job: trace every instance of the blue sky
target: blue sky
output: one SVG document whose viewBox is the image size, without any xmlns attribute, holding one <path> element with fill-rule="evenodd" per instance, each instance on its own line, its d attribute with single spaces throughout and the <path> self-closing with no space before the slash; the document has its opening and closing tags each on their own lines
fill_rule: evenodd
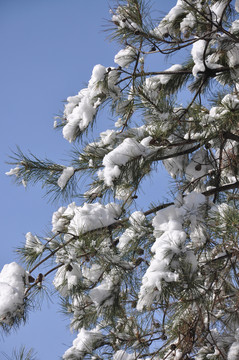
<svg viewBox="0 0 239 360">
<path fill-rule="evenodd" d="M 26 188 L 17 186 L 5 174 L 11 167 L 6 164 L 9 154 L 19 145 L 24 152 L 30 151 L 40 157 L 46 157 L 62 163 L 71 147 L 58 131 L 53 130 L 53 118 L 63 110 L 63 102 L 68 96 L 76 94 L 89 80 L 93 66 L 97 64 L 114 67 L 113 59 L 119 48 L 118 44 L 110 43 L 106 38 L 108 34 L 103 31 L 107 23 L 109 4 L 115 4 L 106 0 L 2 0 L 0 4 L 0 41 L 1 45 L 0 72 L 1 133 L 0 131 L 1 165 L 0 180 L 2 205 L 1 210 L 1 238 L 0 269 L 6 263 L 18 260 L 13 249 L 25 242 L 24 236 L 28 231 L 42 235 L 50 228 L 52 212 L 58 209 L 61 203 L 54 204 L 48 203 L 40 186 Z M 67 328 L 68 323 L 55 305 L 44 301 L 41 311 L 30 312 L 28 324 L 7 336 L 0 337 L 0 351 L 11 355 L 12 349 L 23 344 L 28 348 L 33 347 L 38 354 L 38 358 L 43 360 L 58 359 L 71 344 L 73 337 Z M 155 193 L 159 191 L 166 182 L 165 178 L 158 173 L 158 184 L 148 183 L 150 193 L 145 194 L 144 198 L 155 200 Z M 169 9 L 176 3 L 171 0 L 166 5 Z M 105 121 L 105 113 L 103 119 L 99 117 L 99 121 Z M 165 6 L 160 5 L 163 11 Z"/>
</svg>

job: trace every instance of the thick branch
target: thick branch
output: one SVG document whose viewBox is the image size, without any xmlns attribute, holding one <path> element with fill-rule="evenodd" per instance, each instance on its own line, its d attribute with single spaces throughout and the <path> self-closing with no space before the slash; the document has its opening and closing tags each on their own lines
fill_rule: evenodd
<svg viewBox="0 0 239 360">
<path fill-rule="evenodd" d="M 233 140 L 239 143 L 239 136 L 235 134 L 231 133 L 228 131 L 226 132 L 224 132 L 223 135 L 224 138 L 227 139 Z"/>
<path fill-rule="evenodd" d="M 203 195 L 208 196 L 212 195 L 218 192 L 221 192 L 230 190 L 234 189 L 239 188 L 239 181 L 234 182 L 236 183 L 232 183 L 213 188 L 204 192 L 202 192 Z"/>
</svg>

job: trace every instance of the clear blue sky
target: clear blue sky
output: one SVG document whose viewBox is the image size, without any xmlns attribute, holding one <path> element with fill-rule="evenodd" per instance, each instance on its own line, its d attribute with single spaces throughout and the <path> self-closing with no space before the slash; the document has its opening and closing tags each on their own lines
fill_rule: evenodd
<svg viewBox="0 0 239 360">
<path fill-rule="evenodd" d="M 53 118 L 63 110 L 63 100 L 71 95 L 75 95 L 89 80 L 93 66 L 97 64 L 114 67 L 113 59 L 119 47 L 105 39 L 107 34 L 103 31 L 109 17 L 108 10 L 113 1 L 97 0 L 0 0 L 0 40 L 1 46 L 0 71 L 1 137 L 0 141 L 1 165 L 0 180 L 2 205 L 0 218 L 1 230 L 0 270 L 6 264 L 18 259 L 12 250 L 25 242 L 24 234 L 30 231 L 35 234 L 43 235 L 46 230 L 50 229 L 52 212 L 59 208 L 62 203 L 54 204 L 48 203 L 40 186 L 27 188 L 17 187 L 5 173 L 11 168 L 6 163 L 10 150 L 19 145 L 23 151 L 30 151 L 40 157 L 47 157 L 62 163 L 71 145 L 61 137 L 61 133 L 53 130 Z M 0 337 L 0 359 L 4 359 L 1 352 L 11 355 L 12 349 L 23 344 L 28 348 L 33 347 L 41 360 L 49 360 L 58 359 L 71 344 L 76 335 L 71 335 L 64 317 L 55 305 L 44 301 L 41 311 L 31 312 L 28 324 L 7 336 Z M 159 174 L 159 182 L 155 185 L 150 184 L 150 196 L 153 201 L 163 182 Z M 173 6 L 176 1 L 170 0 L 167 4 L 160 5 L 162 11 Z"/>
</svg>

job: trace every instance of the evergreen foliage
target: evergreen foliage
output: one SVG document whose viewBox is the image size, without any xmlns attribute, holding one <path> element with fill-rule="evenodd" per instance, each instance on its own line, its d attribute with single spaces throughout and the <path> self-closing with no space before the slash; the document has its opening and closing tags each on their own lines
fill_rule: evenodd
<svg viewBox="0 0 239 360">
<path fill-rule="evenodd" d="M 9 294 L 17 298 L 12 307 L 4 303 L 4 296 L 0 293 L 0 323 L 4 329 L 19 323 L 19 308 L 23 319 L 27 310 L 26 303 L 30 300 L 34 302 L 44 288 L 44 282 L 49 274 L 54 274 L 53 284 L 60 296 L 63 311 L 69 315 L 71 327 L 77 334 L 72 346 L 63 355 L 64 360 L 90 359 L 95 360 L 194 360 L 239 360 L 239 354 L 239 247 L 238 240 L 239 218 L 239 82 L 239 0 L 179 0 L 165 17 L 155 20 L 151 18 L 150 3 L 144 0 L 123 0 L 116 2 L 111 10 L 110 38 L 120 43 L 122 48 L 115 57 L 116 67 L 95 66 L 87 87 L 67 99 L 62 117 L 57 120 L 55 127 L 62 129 L 64 138 L 75 145 L 68 165 L 64 166 L 23 153 L 18 149 L 9 162 L 15 166 L 7 173 L 26 186 L 40 181 L 51 196 L 76 201 L 60 208 L 52 216 L 52 231 L 46 239 L 27 233 L 25 246 L 18 251 L 25 268 L 25 275 L 9 280 L 7 267 L 0 275 L 0 280 Z M 157 199 L 158 203 L 144 212 L 139 211 L 140 189 L 143 180 L 152 174 L 161 163 L 172 177 L 172 194 L 167 202 Z M 105 105 L 110 107 L 115 120 L 116 130 L 105 129 L 94 142 L 87 143 L 87 135 L 99 115 L 98 110 Z M 151 58 L 159 56 L 171 56 L 170 61 L 183 60 L 166 69 L 150 70 Z M 87 189 L 83 188 L 82 177 L 88 178 Z"/>
<path fill-rule="evenodd" d="M 12 355 L 11 357 L 6 354 L 3 354 L 5 359 L 10 360 L 37 360 L 33 349 L 29 349 L 28 351 L 25 347 L 22 347 L 18 350 L 20 351 L 14 350 L 13 349 Z"/>
</svg>

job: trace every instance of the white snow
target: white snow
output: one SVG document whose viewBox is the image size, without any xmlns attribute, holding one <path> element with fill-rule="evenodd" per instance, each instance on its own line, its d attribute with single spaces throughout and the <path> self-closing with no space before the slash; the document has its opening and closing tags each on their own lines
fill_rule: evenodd
<svg viewBox="0 0 239 360">
<path fill-rule="evenodd" d="M 118 75 L 118 74 L 113 67 L 109 72 L 108 69 L 101 65 L 96 65 L 93 69 L 91 79 L 89 80 L 88 87 L 81 90 L 76 96 L 68 97 L 67 100 L 68 103 L 65 105 L 64 116 L 66 120 L 66 124 L 63 128 L 63 134 L 64 138 L 70 142 L 74 141 L 79 134 L 81 132 L 88 127 L 88 126 L 93 120 L 99 106 L 106 98 L 110 96 L 114 99 L 119 95 L 120 88 L 115 85 Z M 107 81 L 105 82 L 105 78 Z"/>
<path fill-rule="evenodd" d="M 94 262 L 90 268 L 85 266 L 83 266 L 81 267 L 82 273 L 82 275 L 88 283 L 89 282 L 94 283 L 98 281 L 103 272 L 103 271 L 102 267 L 98 264 L 95 264 Z"/>
<path fill-rule="evenodd" d="M 208 158 L 207 151 L 202 148 L 197 151 L 193 155 L 191 160 L 187 166 L 185 170 L 185 174 L 187 179 L 191 181 L 204 176 L 204 175 L 208 174 L 209 170 L 213 169 L 212 163 L 211 163 Z"/>
<path fill-rule="evenodd" d="M 163 280 L 167 282 L 175 282 L 179 279 L 179 274 L 175 271 L 170 271 L 169 268 L 170 262 L 174 254 L 180 254 L 180 248 L 184 243 L 186 239 L 186 235 L 183 231 L 177 230 L 172 231 L 167 231 L 159 238 L 156 241 L 151 249 L 155 254 L 150 263 L 150 265 L 142 279 L 142 285 L 139 294 L 139 300 L 137 306 L 138 311 L 142 311 L 144 307 L 150 308 L 150 306 L 161 292 L 162 288 L 161 284 Z"/>
<path fill-rule="evenodd" d="M 183 0 L 178 0 L 177 3 L 169 12 L 163 19 L 157 27 L 151 31 L 152 34 L 157 36 L 161 38 L 169 34 L 172 28 L 172 23 L 180 16 L 184 14 L 186 15 L 187 12 L 185 8 L 185 4 Z"/>
<path fill-rule="evenodd" d="M 219 350 L 216 348 L 214 348 L 214 353 L 210 354 L 209 354 L 205 357 L 210 360 L 211 358 L 213 360 L 219 356 L 220 354 Z M 230 357 L 229 359 L 231 359 Z"/>
<path fill-rule="evenodd" d="M 239 99 L 238 95 L 234 94 L 226 94 L 221 101 L 222 105 L 227 108 L 231 110 L 238 110 L 239 108 Z"/>
<path fill-rule="evenodd" d="M 68 264 L 68 265 L 60 267 L 57 271 L 54 278 L 53 283 L 56 288 L 62 296 L 67 296 L 72 288 L 77 285 L 79 281 L 82 277 L 82 275 L 80 267 L 78 264 Z"/>
<path fill-rule="evenodd" d="M 206 41 L 201 39 L 201 40 L 196 41 L 193 45 L 191 52 L 191 54 L 195 64 L 192 70 L 192 74 L 196 77 L 197 77 L 198 72 L 204 72 L 205 70 L 204 58 L 206 54 L 205 55 L 205 51 L 207 44 L 207 42 Z"/>
<path fill-rule="evenodd" d="M 131 226 L 125 230 L 121 236 L 119 238 L 119 242 L 117 246 L 121 251 L 124 247 L 125 247 L 134 239 L 140 236 L 142 236 L 143 230 L 144 232 L 143 227 L 145 219 L 145 215 L 141 212 L 139 211 L 135 211 L 137 212 L 132 213 L 130 217 L 129 216 L 129 221 L 131 224 Z"/>
<path fill-rule="evenodd" d="M 135 238 L 136 234 L 134 229 L 130 227 L 131 228 L 126 229 L 121 236 L 120 236 L 118 245 L 116 246 L 120 249 L 122 249 L 127 246 L 130 242 L 131 241 Z"/>
<path fill-rule="evenodd" d="M 239 0 L 235 0 L 235 9 L 238 13 L 239 11 Z"/>
<path fill-rule="evenodd" d="M 197 246 L 201 246 L 206 243 L 205 228 L 203 225 L 198 224 L 194 226 L 191 225 L 191 231 L 190 236 L 191 240 L 195 247 Z"/>
<path fill-rule="evenodd" d="M 173 356 L 172 360 L 181 360 L 183 355 L 183 353 L 180 349 L 176 349 L 175 351 L 176 352 L 172 354 Z"/>
<path fill-rule="evenodd" d="M 168 172 L 172 178 L 176 178 L 178 175 L 181 176 L 183 174 L 188 163 L 188 156 L 187 154 L 185 155 L 181 155 L 176 157 L 170 158 L 163 160 L 163 165 L 164 163 L 165 168 Z"/>
<path fill-rule="evenodd" d="M 209 48 L 210 50 L 210 45 L 207 41 L 202 39 L 198 39 L 193 45 L 191 52 L 191 54 L 195 64 L 192 70 L 192 74 L 196 77 L 197 77 L 199 72 L 204 72 L 206 69 L 206 67 L 210 69 L 217 68 L 221 66 L 220 64 L 217 64 L 217 55 L 212 54 L 208 56 L 207 57 Z M 225 6 L 227 6 L 227 1 L 225 0 L 221 0 L 223 1 L 218 1 L 216 2 L 210 7 L 212 19 L 213 22 L 218 24 L 221 20 L 221 18 L 224 12 Z M 216 26 L 212 26 L 212 29 L 216 30 Z"/>
<path fill-rule="evenodd" d="M 90 289 L 89 295 L 91 299 L 95 304 L 96 307 L 100 307 L 111 306 L 113 303 L 115 298 L 114 296 L 114 292 L 117 285 L 117 280 L 113 279 L 110 275 L 105 277 L 101 284 L 91 290 Z"/>
<path fill-rule="evenodd" d="M 109 12 L 113 13 L 112 18 L 112 22 L 114 22 L 118 27 L 119 28 L 127 28 L 132 31 L 140 30 L 140 26 L 130 19 L 129 13 L 127 7 L 128 9 L 128 5 L 124 6 L 118 6 L 118 7 L 114 13 L 111 11 Z"/>
<path fill-rule="evenodd" d="M 158 90 L 157 90 L 160 86 L 161 85 L 166 85 L 173 75 L 174 74 L 167 74 L 167 72 L 178 72 L 181 70 L 183 70 L 183 66 L 179 64 L 174 64 L 169 68 L 165 70 L 165 74 L 161 74 L 152 76 L 147 78 L 144 83 L 144 86 L 145 92 L 149 93 L 151 98 L 157 98 L 158 94 Z"/>
<path fill-rule="evenodd" d="M 154 229 L 154 235 L 156 240 L 151 249 L 154 255 L 146 272 L 142 279 L 142 283 L 139 295 L 139 300 L 137 306 L 138 311 L 142 311 L 144 307 L 149 308 L 152 304 L 157 299 L 161 292 L 162 288 L 162 279 L 166 282 L 176 282 L 179 278 L 179 274 L 177 271 L 178 262 L 177 260 L 181 255 L 190 266 L 192 274 L 197 270 L 197 260 L 192 250 L 185 244 L 187 236 L 183 229 L 183 223 L 185 219 L 189 220 L 192 226 L 196 226 L 195 218 L 200 210 L 201 205 L 205 203 L 205 197 L 199 193 L 193 192 L 186 196 L 182 200 L 181 206 L 172 205 L 162 210 L 158 211 L 152 222 Z M 173 267 L 171 266 L 171 262 L 174 257 Z"/>
<path fill-rule="evenodd" d="M 136 211 L 134 212 L 133 212 L 129 218 L 129 222 L 133 225 L 132 226 L 138 227 L 143 224 L 146 218 L 144 214 L 142 214 L 144 213 L 140 211 Z"/>
<path fill-rule="evenodd" d="M 108 166 L 110 167 L 115 164 L 120 165 L 124 165 L 132 158 L 139 156 L 143 154 L 145 150 L 145 147 L 139 143 L 134 139 L 130 138 L 126 138 L 120 145 L 105 156 L 103 160 L 103 164 L 106 168 Z"/>
<path fill-rule="evenodd" d="M 116 132 L 113 130 L 109 130 L 109 129 L 105 131 L 100 134 L 102 145 L 108 145 L 112 143 L 116 137 Z"/>
<path fill-rule="evenodd" d="M 15 316 L 23 310 L 24 304 L 25 280 L 26 271 L 19 265 L 15 262 L 13 262 L 5 265 L 0 273 L 0 321 L 7 324 L 11 324 L 11 318 Z"/>
<path fill-rule="evenodd" d="M 117 246 L 121 251 L 134 239 L 136 239 L 142 235 L 144 231 L 143 227 L 144 225 L 145 219 L 146 219 L 144 214 L 140 211 L 136 211 L 129 216 L 129 221 L 131 224 L 131 226 L 125 230 L 121 236 L 119 238 L 119 242 Z"/>
<path fill-rule="evenodd" d="M 138 354 L 130 354 L 123 350 L 119 350 L 114 354 L 113 359 L 114 360 L 134 360 L 138 359 L 140 360 L 137 355 Z"/>
<path fill-rule="evenodd" d="M 187 34 L 188 31 L 194 27 L 196 22 L 196 18 L 195 18 L 194 14 L 190 13 L 188 13 L 185 17 L 180 24 L 180 29 L 183 34 Z"/>
<path fill-rule="evenodd" d="M 29 231 L 25 236 L 26 239 L 25 248 L 32 249 L 35 253 L 39 254 L 43 251 L 44 247 L 44 246 L 37 236 L 32 235 L 31 231 L 30 233 Z"/>
<path fill-rule="evenodd" d="M 132 191 L 129 186 L 125 185 L 117 185 L 116 188 L 115 193 L 115 197 L 116 199 L 126 201 L 126 199 L 128 203 L 132 202 L 132 196 L 131 198 L 132 192 Z"/>
<path fill-rule="evenodd" d="M 208 50 L 209 48 L 207 42 L 201 39 L 196 41 L 193 45 L 191 52 L 191 54 L 195 64 L 192 70 L 192 72 L 193 76 L 197 77 L 199 72 L 203 73 L 206 69 L 206 67 L 210 69 L 218 68 L 223 66 L 217 63 L 218 59 L 218 58 L 217 54 L 214 54 L 208 55 Z"/>
<path fill-rule="evenodd" d="M 171 79 L 172 75 L 173 74 L 161 74 L 163 75 L 158 75 L 158 78 L 161 84 L 167 84 L 170 79 Z M 183 66 L 180 64 L 175 64 L 173 65 L 169 68 L 164 71 L 166 72 L 178 72 L 183 69 Z"/>
<path fill-rule="evenodd" d="M 53 232 L 60 231 L 63 229 L 71 234 L 75 235 L 79 235 L 86 232 L 99 228 L 105 227 L 110 225 L 115 222 L 120 214 L 121 210 L 119 205 L 114 203 L 108 203 L 107 205 L 103 205 L 99 203 L 90 204 L 84 203 L 83 207 L 78 207 L 75 203 L 71 203 L 67 208 L 61 208 L 53 214 L 52 222 L 53 226 L 52 230 Z"/>
<path fill-rule="evenodd" d="M 239 21 L 238 19 L 234 21 L 233 21 L 231 25 L 230 32 L 234 33 L 238 33 L 239 29 Z"/>
<path fill-rule="evenodd" d="M 103 147 L 109 145 L 111 145 L 113 143 L 117 136 L 117 132 L 109 129 L 105 131 L 100 133 L 100 141 L 91 143 L 87 145 L 86 149 L 86 151 L 88 147 L 98 147 L 96 148 Z"/>
<path fill-rule="evenodd" d="M 5 173 L 5 174 L 9 176 L 16 175 L 14 176 L 18 176 L 18 175 L 20 168 L 19 166 L 14 167 L 16 168 L 9 169 L 11 170 Z"/>
<path fill-rule="evenodd" d="M 67 350 L 63 356 L 63 360 L 71 360 L 74 356 L 74 354 L 78 360 L 83 359 L 83 357 L 87 354 L 91 354 L 94 349 L 95 348 L 99 347 L 99 346 L 102 341 L 104 337 L 102 333 L 96 328 L 92 330 L 86 330 L 85 328 L 81 328 L 78 334 L 76 339 L 73 342 L 73 346 Z"/>
<path fill-rule="evenodd" d="M 99 179 L 104 181 L 107 186 L 112 186 L 114 179 L 118 178 L 121 172 L 120 170 L 120 166 L 125 165 L 129 161 L 135 158 L 146 154 L 147 147 L 146 147 L 141 143 L 137 142 L 134 138 L 126 138 L 123 142 L 114 149 L 104 156 L 103 162 L 104 168 L 103 170 L 99 170 L 98 173 Z"/>
<path fill-rule="evenodd" d="M 237 65 L 238 65 L 239 61 L 239 48 L 238 44 L 233 44 L 233 46 L 227 51 L 228 65 L 233 68 Z M 235 71 L 236 75 L 236 79 L 238 79 L 237 74 L 238 76 L 238 69 L 233 70 Z"/>
<path fill-rule="evenodd" d="M 57 211 L 53 213 L 52 220 L 52 231 L 53 233 L 58 232 L 64 232 L 67 230 L 67 226 L 69 223 L 69 222 L 73 216 L 65 215 L 64 214 L 67 208 L 65 207 L 60 207 Z M 69 207 L 71 205 L 68 205 L 68 209 Z"/>
<path fill-rule="evenodd" d="M 58 185 L 61 189 L 62 190 L 64 189 L 70 179 L 74 174 L 75 170 L 73 167 L 67 167 L 63 169 L 62 173 L 58 179 L 57 183 Z"/>
<path fill-rule="evenodd" d="M 229 349 L 227 357 L 227 360 L 238 360 L 239 356 L 239 328 L 237 328 L 235 332 L 235 339 L 236 341 L 232 343 L 232 344 Z"/>
<path fill-rule="evenodd" d="M 222 16 L 224 12 L 225 8 L 228 4 L 228 1 L 226 0 L 221 0 L 223 1 L 218 1 L 214 3 L 211 7 L 212 20 L 216 23 L 220 23 Z M 213 28 L 215 28 L 214 26 Z"/>
<path fill-rule="evenodd" d="M 126 46 L 126 48 L 124 49 L 122 49 L 115 55 L 114 60 L 115 63 L 122 67 L 126 67 L 127 68 L 136 58 L 136 53 L 135 49 L 130 46 Z"/>
</svg>

